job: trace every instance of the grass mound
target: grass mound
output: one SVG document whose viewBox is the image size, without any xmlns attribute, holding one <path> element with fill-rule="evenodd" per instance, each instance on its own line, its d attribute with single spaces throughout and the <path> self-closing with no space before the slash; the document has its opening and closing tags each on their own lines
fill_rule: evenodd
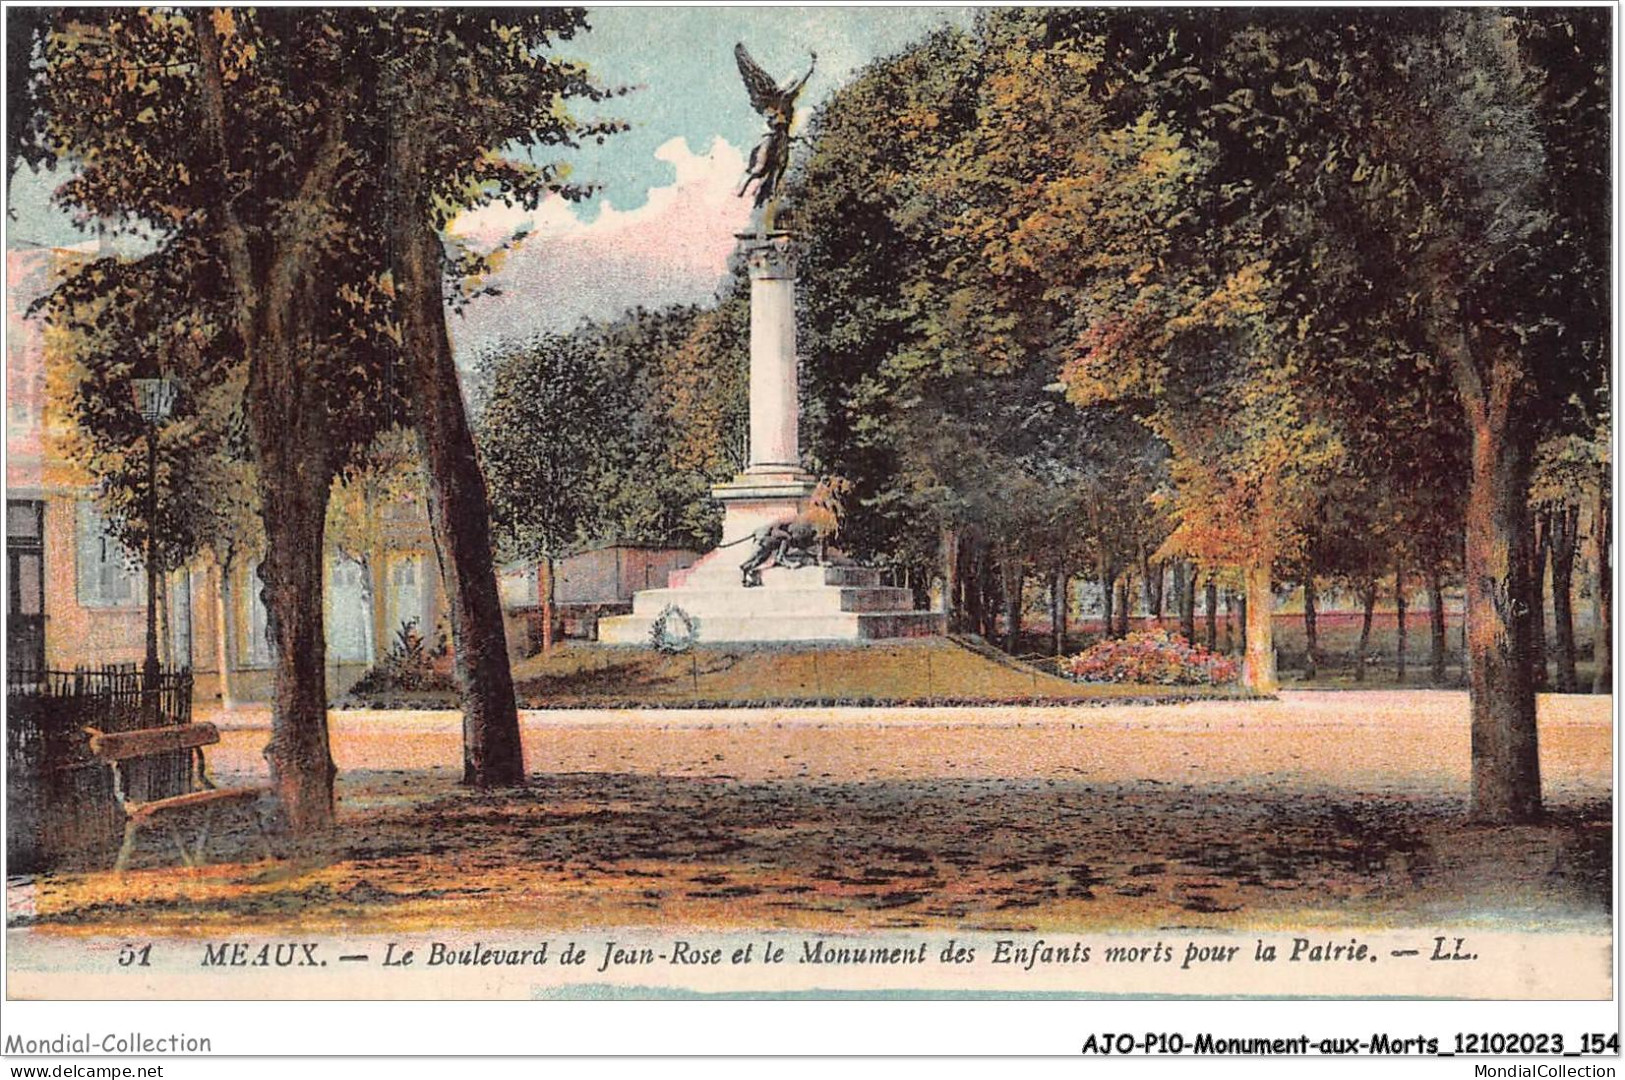
<svg viewBox="0 0 1625 1080">
<path fill-rule="evenodd" d="M 875 643 L 779 646 L 712 646 L 677 655 L 665 655 L 649 650 L 570 644 L 514 666 L 516 685 L 523 707 L 745 707 L 803 705 L 912 705 L 1029 704 L 1187 700 L 1197 697 L 1234 696 L 1234 691 L 1204 687 L 1079 684 L 1002 655 L 947 639 L 935 638 Z"/>
</svg>

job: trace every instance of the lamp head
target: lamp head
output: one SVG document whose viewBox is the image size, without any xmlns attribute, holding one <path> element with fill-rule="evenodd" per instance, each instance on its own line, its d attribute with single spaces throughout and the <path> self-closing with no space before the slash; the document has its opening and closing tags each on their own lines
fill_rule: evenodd
<svg viewBox="0 0 1625 1080">
<path fill-rule="evenodd" d="M 179 381 L 171 377 L 137 378 L 131 380 L 132 392 L 137 409 L 148 423 L 157 423 L 167 418 L 172 410 L 179 393 Z"/>
</svg>

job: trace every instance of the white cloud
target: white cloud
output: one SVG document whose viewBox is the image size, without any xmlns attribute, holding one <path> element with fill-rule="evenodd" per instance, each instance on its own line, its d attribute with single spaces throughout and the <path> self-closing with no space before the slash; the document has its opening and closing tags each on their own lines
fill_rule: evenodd
<svg viewBox="0 0 1625 1080">
<path fill-rule="evenodd" d="M 734 195 L 744 172 L 744 155 L 723 138 L 716 138 L 705 154 L 695 154 L 680 136 L 660 145 L 654 157 L 674 167 L 673 183 L 652 189 L 643 205 L 625 211 L 605 201 L 592 221 L 584 220 L 567 200 L 553 196 L 532 212 L 496 204 L 462 215 L 452 225 L 453 234 L 478 246 L 495 246 L 523 226 L 530 230 L 493 281 L 503 294 L 478 300 L 452 326 L 463 352 L 495 339 L 522 337 L 538 330 L 564 330 L 585 318 L 612 318 L 631 307 L 704 302 L 713 296 L 735 242 L 735 234 L 748 224 L 750 200 Z"/>
</svg>

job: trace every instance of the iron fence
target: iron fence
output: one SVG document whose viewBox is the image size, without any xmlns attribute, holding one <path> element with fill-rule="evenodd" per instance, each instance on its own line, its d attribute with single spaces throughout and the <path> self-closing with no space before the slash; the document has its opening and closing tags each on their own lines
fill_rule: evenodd
<svg viewBox="0 0 1625 1080">
<path fill-rule="evenodd" d="M 115 845 L 123 827 L 108 768 L 90 756 L 85 727 L 111 732 L 190 723 L 193 676 L 189 669 L 161 673 L 149 689 L 135 669 L 110 667 L 69 671 L 15 670 L 7 671 L 8 872 L 37 870 Z M 177 752 L 130 763 L 125 773 L 129 798 L 141 802 L 185 793 L 188 781 L 188 752 Z"/>
</svg>

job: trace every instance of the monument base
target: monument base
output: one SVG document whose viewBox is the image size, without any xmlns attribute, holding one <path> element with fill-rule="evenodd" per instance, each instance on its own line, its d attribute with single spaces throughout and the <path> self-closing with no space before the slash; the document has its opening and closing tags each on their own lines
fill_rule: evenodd
<svg viewBox="0 0 1625 1080">
<path fill-rule="evenodd" d="M 723 504 L 724 516 L 720 549 L 736 544 L 742 551 L 739 562 L 748 554 L 748 541 L 739 543 L 760 527 L 792 519 L 807 509 L 809 500 L 817 485 L 816 478 L 793 466 L 753 466 L 729 482 L 712 486 L 711 496 Z"/>
<path fill-rule="evenodd" d="M 945 615 L 935 612 L 914 610 L 912 591 L 883 584 L 884 571 L 852 566 L 769 567 L 761 570 L 761 586 L 745 588 L 740 565 L 754 553 L 750 537 L 759 527 L 789 520 L 805 510 L 817 481 L 795 467 L 756 466 L 729 482 L 712 488 L 712 495 L 724 505 L 723 543 L 689 568 L 673 572 L 666 588 L 636 592 L 632 614 L 601 619 L 598 625 L 601 643 L 647 646 L 654 623 L 668 606 L 678 608 L 695 621 L 697 643 L 758 643 L 812 641 L 860 641 L 945 634 Z"/>
<path fill-rule="evenodd" d="M 946 633 L 945 616 L 938 612 L 913 610 L 911 590 L 882 585 L 883 571 L 856 567 L 833 566 L 794 568 L 770 567 L 761 571 L 763 585 L 746 589 L 741 584 L 737 558 L 728 549 L 718 549 L 687 570 L 674 573 L 672 586 L 635 593 L 633 614 L 601 619 L 598 639 L 606 644 L 648 645 L 654 623 L 667 606 L 677 607 L 696 621 L 695 640 L 700 643 L 763 643 L 828 641 L 857 642 L 891 638 L 932 636 Z"/>
</svg>

